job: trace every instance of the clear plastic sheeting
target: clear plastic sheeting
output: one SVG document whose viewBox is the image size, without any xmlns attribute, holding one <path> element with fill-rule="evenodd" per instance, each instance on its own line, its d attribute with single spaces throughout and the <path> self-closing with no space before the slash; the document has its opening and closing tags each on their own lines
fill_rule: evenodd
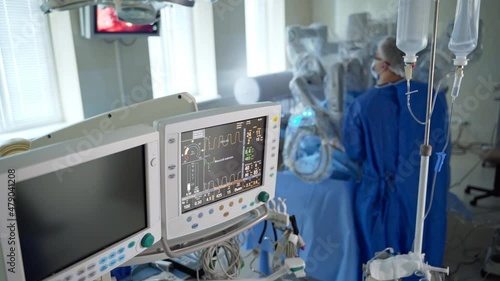
<svg viewBox="0 0 500 281">
<path fill-rule="evenodd" d="M 341 123 L 344 107 L 344 96 L 345 92 L 344 77 L 344 67 L 339 50 L 339 44 L 327 42 L 328 32 L 326 25 L 315 24 L 308 27 L 296 26 L 287 27 L 288 39 L 287 51 L 289 60 L 293 67 L 293 77 L 289 85 L 292 96 L 296 106 L 291 110 L 286 129 L 284 147 L 282 153 L 284 165 L 305 182 L 316 183 L 332 177 L 339 179 L 349 179 L 356 170 L 344 154 L 340 139 L 341 135 Z M 321 95 L 316 94 L 321 91 Z"/>
<path fill-rule="evenodd" d="M 285 141 L 283 153 L 283 159 L 286 166 L 300 178 L 307 182 L 320 182 L 331 177 L 338 179 L 348 179 L 357 177 L 357 168 L 355 164 L 349 160 L 347 156 L 343 151 L 338 137 L 333 130 L 333 125 L 328 121 L 329 117 L 322 111 L 316 111 L 310 108 L 305 108 L 290 116 L 285 135 Z"/>
</svg>

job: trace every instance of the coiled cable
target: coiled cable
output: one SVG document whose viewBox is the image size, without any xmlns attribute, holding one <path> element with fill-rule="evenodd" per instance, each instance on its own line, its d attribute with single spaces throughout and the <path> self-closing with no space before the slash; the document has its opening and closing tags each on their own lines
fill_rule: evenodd
<svg viewBox="0 0 500 281">
<path fill-rule="evenodd" d="M 231 239 L 207 248 L 202 251 L 201 258 L 203 267 L 205 274 L 204 276 L 206 280 L 223 280 L 236 278 L 240 274 L 240 270 L 243 264 L 243 260 L 240 254 L 240 242 L 235 238 Z"/>
</svg>

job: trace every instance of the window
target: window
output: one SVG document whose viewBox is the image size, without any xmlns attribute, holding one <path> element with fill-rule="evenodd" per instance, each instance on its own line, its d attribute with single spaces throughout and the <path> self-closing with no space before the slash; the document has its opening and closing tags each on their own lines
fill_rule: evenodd
<svg viewBox="0 0 500 281">
<path fill-rule="evenodd" d="M 286 70 L 285 13 L 285 0 L 253 0 L 249 1 L 245 1 L 246 48 L 247 50 L 247 74 L 249 77 L 284 71 Z"/>
<path fill-rule="evenodd" d="M 64 121 L 64 116 L 61 106 L 49 28 L 48 19 L 41 11 L 36 0 L 0 0 L 0 133 L 4 134 L 54 124 Z"/>
<path fill-rule="evenodd" d="M 182 92 L 187 92 L 195 97 L 198 102 L 217 98 L 217 91 L 214 36 L 212 3 L 197 2 L 193 8 L 176 5 L 162 9 L 161 14 L 160 38 L 149 37 L 149 39 L 153 86 L 153 94 L 155 98 Z"/>
</svg>

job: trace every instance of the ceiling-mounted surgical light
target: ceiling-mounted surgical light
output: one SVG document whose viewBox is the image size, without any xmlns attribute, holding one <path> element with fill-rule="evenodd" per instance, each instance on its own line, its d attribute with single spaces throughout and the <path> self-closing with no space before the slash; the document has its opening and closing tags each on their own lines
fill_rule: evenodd
<svg viewBox="0 0 500 281">
<path fill-rule="evenodd" d="M 193 7 L 195 2 L 196 1 L 190 0 L 160 0 L 157 2 L 168 2 L 177 4 L 188 7 Z"/>
<path fill-rule="evenodd" d="M 115 1 L 109 0 L 44 0 L 40 7 L 44 13 L 49 13 L 55 11 L 60 11 L 80 8 L 81 7 L 100 4 L 105 4 L 107 5 Z M 138 7 L 147 3 L 152 4 L 157 10 L 159 6 L 162 8 L 170 4 L 176 4 L 188 7 L 193 7 L 196 1 L 200 1 L 212 3 L 216 2 L 218 0 L 127 0 L 122 0 L 123 3 L 128 2 L 130 7 L 136 5 Z"/>
<path fill-rule="evenodd" d="M 167 5 L 165 4 L 160 4 L 155 2 L 145 1 L 122 0 L 115 3 L 114 8 L 115 8 L 117 17 L 122 21 L 123 21 L 135 24 L 148 24 L 153 23 L 159 20 L 160 16 L 159 10 Z M 113 6 L 110 2 L 108 6 Z"/>
<path fill-rule="evenodd" d="M 86 6 L 102 4 L 108 6 L 113 6 L 117 12 L 117 15 L 120 20 L 136 24 L 149 24 L 158 21 L 160 16 L 159 10 L 170 4 L 176 4 L 188 7 L 193 7 L 196 1 L 200 1 L 212 3 L 216 2 L 218 0 L 44 0 L 40 7 L 44 13 L 50 13 L 56 11 L 62 11 L 80 8 Z"/>
<path fill-rule="evenodd" d="M 49 13 L 55 11 L 60 11 L 80 8 L 85 6 L 94 5 L 98 4 L 96 0 L 46 0 L 40 6 L 41 10 L 45 13 Z"/>
</svg>

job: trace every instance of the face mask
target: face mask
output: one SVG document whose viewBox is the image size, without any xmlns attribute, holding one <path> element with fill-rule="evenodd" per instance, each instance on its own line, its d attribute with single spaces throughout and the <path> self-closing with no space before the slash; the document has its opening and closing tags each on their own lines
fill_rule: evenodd
<svg viewBox="0 0 500 281">
<path fill-rule="evenodd" d="M 375 61 L 372 61 L 371 67 L 370 68 L 371 74 L 376 80 L 377 82 L 379 79 L 379 75 L 375 70 Z"/>
</svg>

